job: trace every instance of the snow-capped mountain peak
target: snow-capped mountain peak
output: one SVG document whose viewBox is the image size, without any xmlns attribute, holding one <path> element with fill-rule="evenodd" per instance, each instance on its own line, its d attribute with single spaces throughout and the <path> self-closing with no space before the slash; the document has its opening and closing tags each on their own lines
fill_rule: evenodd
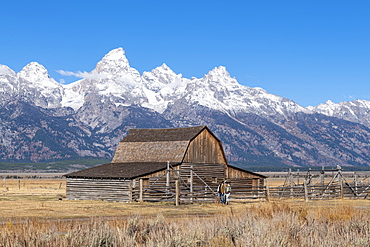
<svg viewBox="0 0 370 247">
<path fill-rule="evenodd" d="M 99 73 L 105 74 L 113 76 L 121 75 L 123 72 L 126 73 L 131 69 L 128 60 L 125 55 L 125 51 L 121 48 L 118 48 L 111 51 L 107 54 L 97 63 L 96 68 L 95 70 Z"/>
<path fill-rule="evenodd" d="M 102 60 L 97 63 L 95 70 L 98 74 L 102 75 L 105 79 L 114 80 L 120 84 L 131 84 L 130 87 L 134 84 L 141 84 L 140 73 L 135 69 L 130 66 L 128 60 L 125 55 L 125 51 L 121 47 L 116 49 L 112 50 L 102 58 Z"/>
<path fill-rule="evenodd" d="M 5 65 L 1 65 L 0 63 L 0 75 L 5 75 L 16 76 L 16 73 L 7 66 Z"/>
<path fill-rule="evenodd" d="M 166 63 L 163 63 L 162 65 L 157 68 L 160 68 L 166 71 L 168 71 L 166 70 L 173 71 L 169 68 L 171 67 L 168 67 Z"/>
<path fill-rule="evenodd" d="M 48 73 L 48 72 L 44 66 L 36 62 L 32 62 L 28 64 L 18 73 L 18 77 L 30 82 L 37 82 L 50 81 L 51 78 L 50 77 Z"/>
<path fill-rule="evenodd" d="M 286 113 L 307 110 L 278 96 L 270 94 L 260 88 L 252 88 L 239 84 L 235 77 L 231 77 L 225 66 L 215 67 L 201 78 L 187 79 L 182 77 L 182 74 L 177 74 L 165 63 L 149 72 L 144 72 L 142 76 L 137 70 L 131 67 L 125 53 L 124 49 L 118 48 L 107 53 L 97 64 L 95 69 L 91 73 L 95 75 L 67 85 L 58 84 L 50 78 L 46 69 L 41 65 L 35 62 L 29 63 L 17 76 L 25 81 L 21 83 L 26 90 L 28 82 L 37 83 L 42 96 L 48 97 L 54 95 L 55 100 L 48 100 L 47 107 L 58 106 L 70 106 L 76 111 L 85 104 L 89 104 L 89 99 L 99 100 L 108 99 L 116 106 L 140 105 L 162 113 L 179 99 L 185 100 L 190 104 L 199 104 L 217 110 L 233 114 L 241 111 L 245 112 L 258 112 L 264 115 L 270 116 L 274 114 L 281 114 L 286 115 Z M 59 90 L 54 90 L 56 83 Z M 55 84 L 50 84 L 52 80 Z"/>
<path fill-rule="evenodd" d="M 362 100 L 358 100 L 336 103 L 329 100 L 324 103 L 314 107 L 312 106 L 306 107 L 309 109 L 314 112 L 315 112 L 329 116 L 336 117 L 355 122 L 363 124 L 370 127 L 370 101 Z"/>
<path fill-rule="evenodd" d="M 125 52 L 123 48 L 119 47 L 119 48 L 114 49 L 109 52 L 104 56 L 102 60 L 125 60 L 128 64 L 128 61 L 125 55 Z"/>
<path fill-rule="evenodd" d="M 221 66 L 217 67 L 216 67 L 207 73 L 204 77 L 208 79 L 210 81 L 218 81 L 218 80 L 227 78 L 231 78 L 229 73 L 226 68 L 227 67 Z"/>
<path fill-rule="evenodd" d="M 146 86 L 154 89 L 155 88 L 160 88 L 164 85 L 160 86 L 159 84 L 170 84 L 176 80 L 177 77 L 178 79 L 182 78 L 182 74 L 177 74 L 170 68 L 164 63 L 162 65 L 156 68 L 149 72 L 144 72 L 142 78 L 144 79 Z"/>
</svg>

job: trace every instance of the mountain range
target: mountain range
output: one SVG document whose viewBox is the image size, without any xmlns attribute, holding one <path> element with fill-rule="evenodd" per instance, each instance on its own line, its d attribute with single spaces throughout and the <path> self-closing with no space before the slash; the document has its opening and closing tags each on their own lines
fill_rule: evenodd
<svg viewBox="0 0 370 247">
<path fill-rule="evenodd" d="M 0 160 L 13 162 L 26 161 L 34 162 L 87 157 L 111 158 L 119 141 L 124 137 L 130 128 L 162 128 L 207 125 L 221 140 L 230 163 L 244 167 L 253 166 L 292 166 L 296 167 L 321 166 L 359 166 L 368 167 L 370 163 L 370 101 L 358 100 L 336 104 L 330 101 L 313 107 L 303 107 L 291 100 L 271 94 L 260 88 L 253 88 L 239 84 L 236 78 L 232 78 L 224 66 L 216 67 L 201 78 L 184 78 L 181 74 L 177 74 L 164 64 L 148 72 L 140 73 L 130 66 L 122 48 L 117 48 L 106 54 L 91 72 L 71 72 L 59 71 L 63 74 L 80 76 L 82 79 L 69 84 L 61 84 L 51 78 L 46 68 L 37 62 L 30 62 L 18 74 L 5 65 L 0 65 Z"/>
</svg>

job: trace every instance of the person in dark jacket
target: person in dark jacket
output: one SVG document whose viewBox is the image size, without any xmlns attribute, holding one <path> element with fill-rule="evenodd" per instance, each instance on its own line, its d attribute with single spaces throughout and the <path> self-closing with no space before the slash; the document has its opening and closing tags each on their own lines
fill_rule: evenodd
<svg viewBox="0 0 370 247">
<path fill-rule="evenodd" d="M 223 184 L 223 182 L 220 182 L 217 188 L 218 203 L 223 203 L 223 193 L 221 191 Z"/>
</svg>

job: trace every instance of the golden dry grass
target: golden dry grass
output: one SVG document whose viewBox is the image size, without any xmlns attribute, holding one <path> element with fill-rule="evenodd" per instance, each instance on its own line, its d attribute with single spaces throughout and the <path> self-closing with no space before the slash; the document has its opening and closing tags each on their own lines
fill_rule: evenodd
<svg viewBox="0 0 370 247">
<path fill-rule="evenodd" d="M 150 215 L 154 216 L 161 214 L 170 216 L 177 215 L 211 215 L 228 213 L 231 208 L 224 205 L 216 204 L 203 204 L 181 205 L 177 208 L 171 203 L 126 203 L 99 201 L 65 200 L 66 184 L 65 179 L 6 179 L 6 193 L 4 190 L 4 186 L 0 187 L 0 218 L 8 217 L 12 218 L 27 217 L 77 218 L 80 217 L 103 216 L 115 216 Z M 370 210 L 370 200 L 336 200 L 312 201 L 305 203 L 301 200 L 284 200 L 283 203 L 288 203 L 292 207 L 306 207 L 315 209 L 320 209 L 336 207 L 346 207 L 365 209 Z M 238 211 L 258 205 L 270 205 L 262 201 L 258 201 L 254 203 L 232 203 L 232 207 L 234 211 Z"/>
<path fill-rule="evenodd" d="M 228 206 L 217 204 L 199 204 L 175 206 L 171 203 L 119 203 L 99 201 L 77 201 L 65 200 L 65 180 L 27 179 L 23 180 L 9 179 L 6 183 L 7 191 L 0 192 L 0 246 L 326 246 L 370 246 L 370 200 L 346 200 L 312 201 L 308 202 L 289 200 L 268 202 L 242 203 L 233 203 Z"/>
<path fill-rule="evenodd" d="M 6 182 L 7 191 L 5 192 L 0 188 L 0 217 L 41 217 L 64 218 L 69 218 L 99 216 L 119 216 L 142 215 L 156 215 L 160 213 L 167 215 L 177 215 L 186 213 L 203 215 L 221 213 L 228 209 L 224 205 L 214 204 L 181 205 L 175 208 L 172 203 L 118 203 L 102 201 L 65 200 L 66 187 L 65 180 L 61 179 L 25 179 L 21 180 L 13 179 L 7 179 Z"/>
</svg>

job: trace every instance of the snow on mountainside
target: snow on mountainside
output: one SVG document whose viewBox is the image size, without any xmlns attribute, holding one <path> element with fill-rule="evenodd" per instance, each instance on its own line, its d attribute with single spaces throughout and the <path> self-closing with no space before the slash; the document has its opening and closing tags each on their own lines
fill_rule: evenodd
<svg viewBox="0 0 370 247">
<path fill-rule="evenodd" d="M 310 111 L 290 100 L 271 94 L 260 88 L 252 88 L 239 84 L 235 78 L 231 78 L 225 67 L 220 66 L 212 70 L 202 78 L 195 78 L 191 79 L 183 78 L 181 74 L 175 74 L 165 63 L 149 72 L 144 72 L 142 77 L 136 69 L 131 68 L 122 48 L 118 48 L 111 51 L 98 62 L 95 69 L 84 79 L 66 86 L 65 86 L 65 93 L 62 104 L 64 106 L 70 106 L 76 110 L 83 105 L 83 99 L 86 95 L 94 93 L 108 98 L 117 105 L 139 105 L 156 111 L 162 113 L 177 100 L 184 99 L 189 103 L 199 104 L 208 107 L 212 109 L 219 110 L 232 114 L 239 111 L 258 112 L 267 116 L 279 114 L 284 115 L 296 112 L 308 112 Z M 267 104 L 274 107 L 266 107 Z"/>
<path fill-rule="evenodd" d="M 300 106 L 293 101 L 274 95 L 268 93 L 264 90 L 260 88 L 252 88 L 239 84 L 235 78 L 231 78 L 225 67 L 221 66 L 214 69 L 200 79 L 195 79 L 191 81 L 192 83 L 188 85 L 187 95 L 184 97 L 191 102 L 200 104 L 209 108 L 226 112 L 233 115 L 239 112 L 246 112 L 257 113 L 265 116 L 266 117 L 279 115 L 285 118 L 289 114 L 300 112 L 310 112 L 310 111 Z"/>
<path fill-rule="evenodd" d="M 33 102 L 38 106 L 49 108 L 55 108 L 60 107 L 60 103 L 62 99 L 64 88 L 63 90 L 63 86 L 50 77 L 45 67 L 36 62 L 32 62 L 28 64 L 17 74 L 18 80 L 19 94 Z"/>
<path fill-rule="evenodd" d="M 298 112 L 309 112 L 309 111 L 290 100 L 271 94 L 260 88 L 252 88 L 239 84 L 235 78 L 231 78 L 225 67 L 220 66 L 213 69 L 202 78 L 187 79 L 173 71 L 165 64 L 141 75 L 138 71 L 130 66 L 122 48 L 117 48 L 106 54 L 91 72 L 81 73 L 84 78 L 67 85 L 60 84 L 50 77 L 45 67 L 35 61 L 28 64 L 17 74 L 5 65 L 0 66 L 0 77 L 1 89 L 4 93 L 3 97 L 8 98 L 16 95 L 38 106 L 50 109 L 64 107 L 70 107 L 77 111 L 85 104 L 89 104 L 93 101 L 110 102 L 116 106 L 141 106 L 162 113 L 178 100 L 184 100 L 189 104 L 198 104 L 233 115 L 239 111 L 256 112 L 267 117 L 277 114 L 284 118 L 291 113 Z"/>
<path fill-rule="evenodd" d="M 143 103 L 143 106 L 161 113 L 165 111 L 169 103 L 173 103 L 175 99 L 183 96 L 184 94 L 189 80 L 184 78 L 183 78 L 181 74 L 177 74 L 170 69 L 166 64 L 162 64 L 162 65 L 156 68 L 149 72 L 144 72 L 142 76 L 144 93 L 147 99 L 147 101 Z"/>
<path fill-rule="evenodd" d="M 141 74 L 131 67 L 123 49 L 118 47 L 105 55 L 91 72 L 62 72 L 83 78 L 67 85 L 63 85 L 50 78 L 47 70 L 41 65 L 35 62 L 28 64 L 17 74 L 5 65 L 0 65 L 0 111 L 0 159 L 37 161 L 47 159 L 80 156 L 109 157 L 113 152 L 116 145 L 129 128 L 160 128 L 202 125 L 208 125 L 223 142 L 229 160 L 233 162 L 244 162 L 257 164 L 306 166 L 315 165 L 370 165 L 370 147 L 367 141 L 370 137 L 370 123 L 370 102 L 358 100 L 336 104 L 330 102 L 314 107 L 305 108 L 288 99 L 271 94 L 260 88 L 253 88 L 242 85 L 222 66 L 216 67 L 200 78 L 185 79 L 181 74 L 177 74 L 165 64 Z"/>
<path fill-rule="evenodd" d="M 141 75 L 137 70 L 131 67 L 123 49 L 118 47 L 106 54 L 97 64 L 95 69 L 88 73 L 84 73 L 84 78 L 67 85 L 60 84 L 50 77 L 47 70 L 41 65 L 36 62 L 29 63 L 17 74 L 5 65 L 0 65 L 0 92 L 6 98 L 16 95 L 25 98 L 39 106 L 46 108 L 70 107 L 77 111 L 90 100 L 104 101 L 108 100 L 117 107 L 122 106 L 141 106 L 162 113 L 178 100 L 184 100 L 189 104 L 197 104 L 232 115 L 242 112 L 256 113 L 265 117 L 270 117 L 282 119 L 288 118 L 290 114 L 299 112 L 310 113 L 319 113 L 361 123 L 370 126 L 370 121 L 368 115 L 370 111 L 370 102 L 361 100 L 336 104 L 329 101 L 318 106 L 305 108 L 288 99 L 271 94 L 260 88 L 252 88 L 239 84 L 237 80 L 231 77 L 224 66 L 217 67 L 210 71 L 201 78 L 188 79 L 174 72 L 165 64 Z"/>
<path fill-rule="evenodd" d="M 13 98 L 18 94 L 17 77 L 16 73 L 8 67 L 4 65 L 0 65 L 0 96 L 2 100 L 1 99 L 0 105 L 4 104 L 7 100 L 9 100 Z"/>
<path fill-rule="evenodd" d="M 314 107 L 310 106 L 306 108 L 312 111 L 329 116 L 335 117 L 362 124 L 370 128 L 370 101 L 362 100 L 358 100 L 343 102 L 336 104 L 329 100 L 325 103 Z"/>
</svg>

